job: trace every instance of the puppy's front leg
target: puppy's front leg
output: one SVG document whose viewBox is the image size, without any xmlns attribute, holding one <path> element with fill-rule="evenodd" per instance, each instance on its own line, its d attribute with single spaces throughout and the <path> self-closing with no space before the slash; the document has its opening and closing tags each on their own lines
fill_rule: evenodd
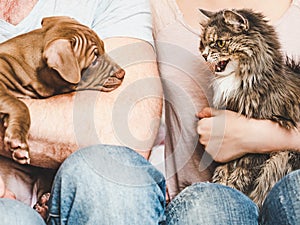
<svg viewBox="0 0 300 225">
<path fill-rule="evenodd" d="M 0 112 L 4 114 L 4 125 L 6 129 L 4 135 L 4 141 L 5 149 L 12 151 L 12 158 L 21 164 L 30 164 L 29 150 L 27 142 L 27 138 L 30 125 L 30 118 L 29 111 L 26 105 L 14 96 L 10 94 L 4 85 L 0 83 Z"/>
</svg>

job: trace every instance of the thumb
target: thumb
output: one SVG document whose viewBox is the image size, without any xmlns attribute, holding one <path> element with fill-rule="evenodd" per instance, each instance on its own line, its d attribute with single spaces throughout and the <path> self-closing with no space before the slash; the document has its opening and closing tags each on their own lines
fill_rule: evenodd
<svg viewBox="0 0 300 225">
<path fill-rule="evenodd" d="M 201 118 L 199 119 L 203 118 L 207 118 L 212 117 L 217 115 L 218 112 L 219 111 L 213 108 L 207 107 L 203 108 L 197 115 L 197 117 Z"/>
</svg>

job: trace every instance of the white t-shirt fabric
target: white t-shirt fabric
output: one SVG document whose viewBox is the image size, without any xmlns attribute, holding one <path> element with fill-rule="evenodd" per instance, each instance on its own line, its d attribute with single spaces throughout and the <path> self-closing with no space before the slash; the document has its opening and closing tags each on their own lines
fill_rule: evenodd
<svg viewBox="0 0 300 225">
<path fill-rule="evenodd" d="M 41 27 L 41 22 L 44 17 L 55 16 L 69 16 L 81 23 L 92 28 L 97 33 L 101 39 L 112 37 L 128 37 L 140 39 L 153 43 L 151 14 L 150 9 L 149 2 L 145 0 L 132 0 L 128 1 L 116 0 L 39 0 L 27 17 L 22 20 L 19 24 L 13 25 L 3 20 L 0 20 L 0 42 L 2 42 L 13 37 Z"/>
</svg>

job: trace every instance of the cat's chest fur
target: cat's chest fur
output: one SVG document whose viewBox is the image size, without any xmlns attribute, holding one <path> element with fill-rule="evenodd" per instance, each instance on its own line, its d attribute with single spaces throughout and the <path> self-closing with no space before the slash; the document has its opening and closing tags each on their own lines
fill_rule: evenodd
<svg viewBox="0 0 300 225">
<path fill-rule="evenodd" d="M 246 10 L 235 11 L 227 10 L 214 13 L 210 13 L 206 14 L 211 18 L 203 26 L 203 30 L 200 39 L 200 43 L 199 50 L 206 61 L 214 65 L 215 77 L 212 84 L 213 90 L 213 105 L 215 108 L 233 110 L 250 118 L 265 119 L 270 119 L 275 121 L 288 128 L 294 126 L 296 122 L 300 121 L 299 105 L 300 93 L 299 89 L 300 83 L 298 66 L 291 66 L 285 63 L 284 57 L 281 50 L 279 41 L 274 27 L 270 26 L 261 14 Z"/>
<path fill-rule="evenodd" d="M 234 97 L 241 84 L 240 80 L 236 78 L 235 74 L 233 74 L 228 76 L 215 78 L 213 81 L 212 85 L 214 94 L 213 95 L 213 104 L 215 108 L 226 108 L 228 101 Z"/>
</svg>

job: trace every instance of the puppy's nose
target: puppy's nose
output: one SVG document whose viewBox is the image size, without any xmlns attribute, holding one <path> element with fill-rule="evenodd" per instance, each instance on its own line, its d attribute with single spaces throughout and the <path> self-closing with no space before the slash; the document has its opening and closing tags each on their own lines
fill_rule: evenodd
<svg viewBox="0 0 300 225">
<path fill-rule="evenodd" d="M 118 78 L 119 79 L 123 79 L 125 75 L 125 70 L 121 69 L 120 70 L 114 73 L 114 76 Z"/>
</svg>

